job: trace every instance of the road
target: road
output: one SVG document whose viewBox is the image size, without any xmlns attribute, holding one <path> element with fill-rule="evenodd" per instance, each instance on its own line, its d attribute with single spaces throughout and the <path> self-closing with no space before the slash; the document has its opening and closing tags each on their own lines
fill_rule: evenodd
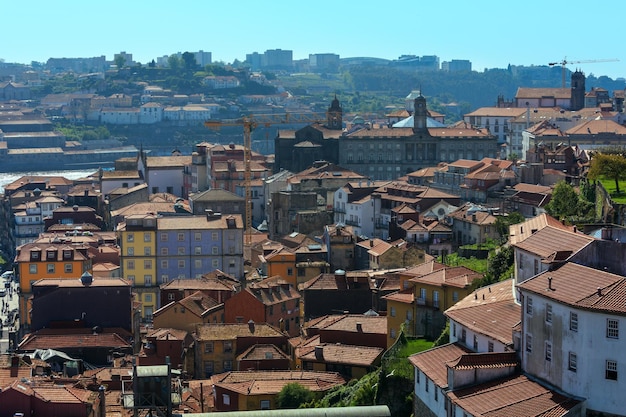
<svg viewBox="0 0 626 417">
<path fill-rule="evenodd" d="M 10 287 L 6 289 L 6 295 L 0 298 L 0 304 L 1 308 L 0 317 L 2 325 L 0 339 L 0 353 L 5 353 L 9 351 L 10 344 L 9 341 L 9 334 L 11 329 L 17 332 L 19 325 L 19 319 L 16 320 L 15 316 L 19 310 L 19 298 L 16 292 L 19 285 L 13 281 L 10 281 Z M 6 280 L 1 280 L 0 285 L 3 289 L 5 284 Z"/>
</svg>

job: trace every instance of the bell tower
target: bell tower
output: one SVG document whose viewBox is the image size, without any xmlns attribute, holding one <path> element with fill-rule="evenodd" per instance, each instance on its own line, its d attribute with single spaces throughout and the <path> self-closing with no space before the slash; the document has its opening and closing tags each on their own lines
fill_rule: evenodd
<svg viewBox="0 0 626 417">
<path fill-rule="evenodd" d="M 340 105 L 336 95 L 331 104 L 327 111 L 327 119 L 326 128 L 333 130 L 340 130 L 343 128 L 342 119 L 342 115 L 343 111 Z"/>
<path fill-rule="evenodd" d="M 571 74 L 571 99 L 570 110 L 574 111 L 582 109 L 585 105 L 584 101 L 585 97 L 585 77 L 583 73 L 579 70 L 576 71 Z"/>
<path fill-rule="evenodd" d="M 426 106 L 426 99 L 420 92 L 419 96 L 415 98 L 414 103 L 414 124 L 413 131 L 414 133 L 423 132 L 427 130 L 427 120 L 428 114 Z"/>
</svg>

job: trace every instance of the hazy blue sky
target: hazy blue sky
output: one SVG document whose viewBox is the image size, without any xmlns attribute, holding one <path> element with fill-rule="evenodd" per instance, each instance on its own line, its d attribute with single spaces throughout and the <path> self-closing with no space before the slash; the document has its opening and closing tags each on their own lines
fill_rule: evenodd
<svg viewBox="0 0 626 417">
<path fill-rule="evenodd" d="M 141 0 L 110 0 L 99 2 L 80 0 L 13 2 L 11 8 L 2 7 L 2 27 L 3 39 L 0 43 L 0 57 L 7 62 L 29 63 L 33 61 L 45 62 L 49 57 L 88 57 L 105 55 L 111 61 L 113 54 L 122 51 L 133 54 L 134 60 L 145 64 L 157 57 L 179 52 L 204 50 L 212 53 L 213 61 L 231 62 L 235 59 L 244 60 L 247 53 L 276 49 L 292 50 L 294 59 L 308 58 L 309 53 L 337 53 L 342 57 L 369 56 L 394 59 L 404 54 L 440 56 L 440 60 L 470 59 L 474 70 L 512 65 L 545 65 L 565 58 L 569 61 L 619 59 L 619 62 L 573 63 L 567 67 L 572 70 L 579 68 L 586 74 L 626 77 L 626 51 L 623 47 L 624 25 L 620 23 L 626 13 L 626 1 L 613 1 L 601 3 L 555 0 L 536 0 L 514 1 L 492 0 L 463 1 L 285 0 L 250 1 L 246 0 L 147 1 Z"/>
</svg>

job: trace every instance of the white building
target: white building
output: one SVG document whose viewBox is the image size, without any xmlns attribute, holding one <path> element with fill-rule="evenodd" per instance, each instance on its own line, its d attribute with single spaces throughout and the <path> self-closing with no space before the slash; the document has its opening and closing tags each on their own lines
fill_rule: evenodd
<svg viewBox="0 0 626 417">
<path fill-rule="evenodd" d="M 511 120 L 518 117 L 527 110 L 523 108 L 483 107 L 464 115 L 464 121 L 476 127 L 488 129 L 493 135 L 497 136 L 498 140 L 498 144 L 503 144 L 507 142 L 507 137 L 511 129 Z"/>
<path fill-rule="evenodd" d="M 626 361 L 624 354 L 626 347 L 626 277 L 572 263 L 566 263 L 558 269 L 544 272 L 518 285 L 523 301 L 523 316 L 521 328 L 521 340 L 523 345 L 521 349 L 522 367 L 525 371 L 570 394 L 586 399 L 587 410 L 614 415 L 624 415 L 624 400 L 622 396 L 626 391 Z"/>
</svg>

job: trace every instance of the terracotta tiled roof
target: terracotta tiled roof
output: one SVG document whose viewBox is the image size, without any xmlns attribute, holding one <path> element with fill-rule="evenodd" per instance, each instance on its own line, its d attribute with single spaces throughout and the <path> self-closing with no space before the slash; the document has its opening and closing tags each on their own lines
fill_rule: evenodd
<svg viewBox="0 0 626 417">
<path fill-rule="evenodd" d="M 61 350 L 70 348 L 131 348 L 130 344 L 124 339 L 116 333 L 78 334 L 46 334 L 42 332 L 37 332 L 26 336 L 18 346 L 19 350 L 24 351 L 33 351 L 37 349 L 57 349 Z"/>
<path fill-rule="evenodd" d="M 290 300 L 299 299 L 300 295 L 296 289 L 290 284 L 279 276 L 275 276 L 263 280 L 259 282 L 249 284 L 244 290 L 250 293 L 254 297 L 265 305 L 268 306 L 284 302 Z"/>
<path fill-rule="evenodd" d="M 413 288 L 408 289 L 392 293 L 383 297 L 385 299 L 388 301 L 394 301 L 406 304 L 412 304 L 415 298 Z"/>
<path fill-rule="evenodd" d="M 485 335 L 508 345 L 512 345 L 512 329 L 521 319 L 521 306 L 515 302 L 513 283 L 511 279 L 480 288 L 461 300 L 444 312 L 447 317 L 472 331 Z"/>
<path fill-rule="evenodd" d="M 467 288 L 476 279 L 481 279 L 484 275 L 463 266 L 459 266 L 457 267 L 445 267 L 421 276 L 409 279 L 411 282 L 420 283 L 426 283 L 439 286 L 450 286 L 460 288 Z"/>
<path fill-rule="evenodd" d="M 489 212 L 476 207 L 476 206 L 471 203 L 468 203 L 451 213 L 448 215 L 453 219 L 469 223 L 480 225 L 487 225 L 494 224 L 497 218 Z"/>
<path fill-rule="evenodd" d="M 246 200 L 245 198 L 238 195 L 227 190 L 221 189 L 210 189 L 190 196 L 190 200 L 197 202 L 204 202 L 227 201 L 234 201 L 238 202 Z"/>
<path fill-rule="evenodd" d="M 234 339 L 238 337 L 279 337 L 284 336 L 280 330 L 268 324 L 262 323 L 257 323 L 252 326 L 248 324 L 200 324 L 196 326 L 196 339 L 201 341 L 218 340 L 227 340 Z"/>
<path fill-rule="evenodd" d="M 512 225 L 509 228 L 509 243 L 512 245 L 522 241 L 537 231 L 547 226 L 549 226 L 564 230 L 573 231 L 572 227 L 564 225 L 558 220 L 545 213 L 544 213 L 518 224 Z"/>
<path fill-rule="evenodd" d="M 571 88 L 535 88 L 519 87 L 517 91 L 515 98 L 518 99 L 527 99 L 546 97 L 553 97 L 563 99 L 571 99 Z"/>
<path fill-rule="evenodd" d="M 566 131 L 566 134 L 571 135 L 592 135 L 605 133 L 609 133 L 619 135 L 626 135 L 626 127 L 623 126 L 611 120 L 591 120 L 585 123 L 581 123 L 573 127 Z"/>
<path fill-rule="evenodd" d="M 461 355 L 457 360 L 448 362 L 446 365 L 454 369 L 467 369 L 488 368 L 511 367 L 519 366 L 519 362 L 516 352 L 490 352 L 488 353 L 469 353 Z"/>
<path fill-rule="evenodd" d="M 187 165 L 191 165 L 192 161 L 192 155 L 186 156 L 162 156 L 148 157 L 146 163 L 146 167 L 150 169 L 169 168 L 178 169 Z"/>
<path fill-rule="evenodd" d="M 575 253 L 593 241 L 593 237 L 586 235 L 572 232 L 549 226 L 536 231 L 525 239 L 514 244 L 514 246 L 518 248 L 544 258 L 547 258 L 557 251 L 566 251 L 571 253 Z"/>
<path fill-rule="evenodd" d="M 360 333 L 373 334 L 387 334 L 387 317 L 383 316 L 346 315 L 344 315 L 341 319 L 334 322 L 325 327 L 324 330 L 325 330 Z M 357 330 L 360 323 L 361 330 Z"/>
<path fill-rule="evenodd" d="M 365 274 L 360 274 L 355 271 L 348 271 L 345 275 L 324 273 L 307 281 L 299 286 L 299 291 L 308 290 L 338 290 L 353 289 L 357 288 L 361 290 L 364 284 L 367 288 L 372 289 L 374 285 L 373 281 L 369 279 L 369 275 Z M 358 286 L 354 284 L 356 279 Z"/>
<path fill-rule="evenodd" d="M 437 270 L 445 268 L 446 266 L 432 259 L 432 260 L 423 263 L 413 267 L 405 271 L 400 273 L 403 276 L 413 277 L 414 278 L 423 276 Z"/>
<path fill-rule="evenodd" d="M 372 366 L 382 354 L 385 350 L 383 348 L 363 346 L 346 345 L 338 343 L 334 344 L 322 344 L 314 346 L 304 353 L 299 356 L 300 360 L 337 364 L 360 366 Z M 321 356 L 315 352 L 321 348 Z"/>
<path fill-rule="evenodd" d="M 626 279 L 625 277 L 569 262 L 559 268 L 551 271 L 546 271 L 518 285 L 524 291 L 528 291 L 547 298 L 576 307 L 622 314 L 626 313 Z"/>
<path fill-rule="evenodd" d="M 418 353 L 409 357 L 409 361 L 422 372 L 439 387 L 444 389 L 448 387 L 446 362 L 457 360 L 461 355 L 472 352 L 469 349 L 459 344 L 447 344 L 422 352 Z"/>
<path fill-rule="evenodd" d="M 236 371 L 215 375 L 211 378 L 211 382 L 217 386 L 247 395 L 276 394 L 287 384 L 295 382 L 315 392 L 325 391 L 335 386 L 342 385 L 346 383 L 345 379 L 337 373 L 333 372 L 297 371 Z"/>
<path fill-rule="evenodd" d="M 204 313 L 216 306 L 221 304 L 201 291 L 196 291 L 196 292 L 178 301 L 178 304 L 192 312 L 198 317 L 202 317 Z"/>
<path fill-rule="evenodd" d="M 499 379 L 475 386 L 450 392 L 448 396 L 452 402 L 471 415 L 488 417 L 555 416 L 561 416 L 568 415 L 568 411 L 577 406 L 579 401 L 551 390 L 533 381 L 522 375 L 517 375 L 506 378 Z"/>
<path fill-rule="evenodd" d="M 284 352 L 274 345 L 270 344 L 257 344 L 250 347 L 237 357 L 237 361 L 259 361 L 270 360 L 283 359 L 290 360 L 289 356 Z"/>
</svg>

